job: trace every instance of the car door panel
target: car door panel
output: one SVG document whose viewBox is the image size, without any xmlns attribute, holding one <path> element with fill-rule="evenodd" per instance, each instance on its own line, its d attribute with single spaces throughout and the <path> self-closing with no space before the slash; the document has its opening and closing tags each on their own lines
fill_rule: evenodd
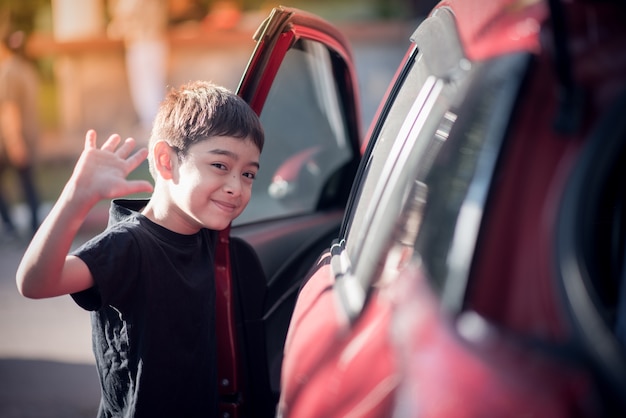
<svg viewBox="0 0 626 418">
<path fill-rule="evenodd" d="M 237 416 L 273 416 L 279 395 L 283 345 L 296 298 L 303 280 L 316 259 L 338 234 L 351 184 L 360 159 L 360 129 L 356 85 L 351 52 L 346 39 L 332 26 L 316 17 L 297 10 L 280 7 L 275 9 L 254 36 L 257 44 L 237 91 L 260 116 L 266 136 L 259 174 L 255 180 L 252 197 L 247 209 L 228 229 L 220 233 L 216 259 L 216 279 L 218 283 L 218 318 L 224 319 L 219 332 L 219 378 L 222 401 L 221 412 Z"/>
</svg>

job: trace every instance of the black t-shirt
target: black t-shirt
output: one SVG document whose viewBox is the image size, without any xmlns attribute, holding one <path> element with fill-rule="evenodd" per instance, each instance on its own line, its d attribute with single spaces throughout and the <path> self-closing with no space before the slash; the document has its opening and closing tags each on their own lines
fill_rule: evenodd
<svg viewBox="0 0 626 418">
<path fill-rule="evenodd" d="M 217 234 L 205 229 L 194 235 L 183 235 L 175 233 L 152 222 L 138 212 L 148 202 L 139 200 L 115 200 L 111 206 L 109 228 L 73 252 L 88 265 L 96 285 L 90 289 L 71 295 L 82 308 L 92 311 L 93 347 L 102 387 L 99 417 L 188 417 L 217 415 L 217 382 L 215 310 L 214 256 Z"/>
</svg>

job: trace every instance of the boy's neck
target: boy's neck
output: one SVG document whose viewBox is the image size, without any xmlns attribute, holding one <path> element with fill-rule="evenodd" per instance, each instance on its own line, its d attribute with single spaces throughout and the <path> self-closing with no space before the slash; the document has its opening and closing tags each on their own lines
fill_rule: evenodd
<svg viewBox="0 0 626 418">
<path fill-rule="evenodd" d="M 156 224 L 173 232 L 185 235 L 189 235 L 197 233 L 200 228 L 195 227 L 179 220 L 181 219 L 177 214 L 175 207 L 171 202 L 169 195 L 162 195 L 157 187 L 148 203 L 140 213 Z"/>
</svg>

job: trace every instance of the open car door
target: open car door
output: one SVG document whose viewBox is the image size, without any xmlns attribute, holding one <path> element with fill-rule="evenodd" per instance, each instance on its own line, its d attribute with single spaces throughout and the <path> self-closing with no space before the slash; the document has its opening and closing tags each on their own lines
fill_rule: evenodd
<svg viewBox="0 0 626 418">
<path fill-rule="evenodd" d="M 360 160 L 360 127 L 357 86 L 350 47 L 343 35 L 328 23 L 317 17 L 295 9 L 280 7 L 274 9 L 255 34 L 256 46 L 237 91 L 261 117 L 266 139 L 260 162 L 261 168 L 255 181 L 250 205 L 229 229 L 221 232 L 216 258 L 218 337 L 218 367 L 222 416 L 274 416 L 280 390 L 280 375 L 284 341 L 301 282 L 322 251 L 337 237 L 354 176 Z"/>
</svg>

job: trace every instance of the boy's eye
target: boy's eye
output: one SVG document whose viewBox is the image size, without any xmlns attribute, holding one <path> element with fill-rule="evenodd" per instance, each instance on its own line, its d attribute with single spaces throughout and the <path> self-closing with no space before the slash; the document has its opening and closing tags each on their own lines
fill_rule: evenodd
<svg viewBox="0 0 626 418">
<path fill-rule="evenodd" d="M 211 165 L 221 170 L 226 170 L 226 166 L 224 164 L 218 163 L 212 163 Z"/>
<path fill-rule="evenodd" d="M 252 180 L 254 180 L 256 177 L 256 173 L 248 172 L 243 174 L 245 175 L 244 176 Z"/>
</svg>

